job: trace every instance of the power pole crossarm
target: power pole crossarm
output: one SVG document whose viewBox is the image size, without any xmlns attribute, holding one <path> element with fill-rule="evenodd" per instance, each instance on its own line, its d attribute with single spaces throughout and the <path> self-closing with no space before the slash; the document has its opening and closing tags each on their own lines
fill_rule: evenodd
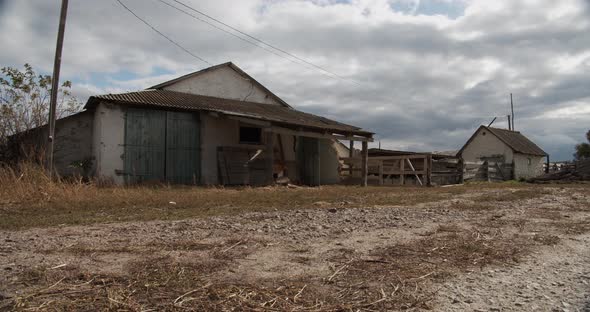
<svg viewBox="0 0 590 312">
<path fill-rule="evenodd" d="M 57 40 L 54 63 L 52 82 L 51 95 L 50 99 L 49 120 L 48 150 L 48 168 L 50 179 L 53 175 L 54 168 L 53 163 L 53 158 L 55 139 L 56 108 L 57 104 L 57 97 L 59 90 L 59 81 L 61 62 L 62 51 L 65 29 L 68 4 L 68 0 L 62 0 Z"/>
</svg>

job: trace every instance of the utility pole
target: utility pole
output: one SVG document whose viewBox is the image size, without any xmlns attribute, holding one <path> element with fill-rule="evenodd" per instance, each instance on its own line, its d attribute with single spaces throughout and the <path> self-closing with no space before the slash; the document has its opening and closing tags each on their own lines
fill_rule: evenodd
<svg viewBox="0 0 590 312">
<path fill-rule="evenodd" d="M 50 178 L 52 178 L 54 169 L 53 162 L 53 158 L 55 138 L 55 130 L 56 114 L 57 96 L 59 88 L 59 81 L 61 61 L 62 51 L 68 4 L 68 0 L 62 0 L 60 17 L 57 40 L 54 63 L 54 66 L 52 80 L 52 85 L 50 101 L 49 118 L 48 154 L 48 169 Z"/>
<path fill-rule="evenodd" d="M 513 97 L 512 93 L 510 93 L 511 107 L 511 117 L 512 121 L 511 126 L 513 131 L 515 131 L 514 118 L 514 112 L 513 101 Z"/>
</svg>

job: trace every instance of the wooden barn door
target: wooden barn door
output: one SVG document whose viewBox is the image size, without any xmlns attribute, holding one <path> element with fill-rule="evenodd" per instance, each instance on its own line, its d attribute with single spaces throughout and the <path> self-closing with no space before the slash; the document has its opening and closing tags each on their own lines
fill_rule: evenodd
<svg viewBox="0 0 590 312">
<path fill-rule="evenodd" d="M 200 135 L 200 129 L 198 115 L 192 113 L 178 112 L 167 112 L 166 143 L 166 177 L 168 182 L 178 184 L 195 184 L 199 183 L 200 175 L 200 151 L 199 147 Z"/>
<path fill-rule="evenodd" d="M 318 138 L 298 137 L 297 150 L 297 164 L 299 168 L 300 179 L 302 184 L 312 186 L 320 186 L 320 142 Z"/>
<path fill-rule="evenodd" d="M 166 147 L 165 143 L 166 123 L 166 112 L 162 111 L 141 109 L 128 109 L 126 117 L 125 142 L 124 169 L 126 176 L 126 182 L 131 184 L 152 181 L 163 181 L 165 176 L 165 155 Z"/>
<path fill-rule="evenodd" d="M 152 181 L 185 184 L 199 183 L 200 174 L 200 125 L 198 115 L 193 113 L 177 112 L 170 112 L 155 110 L 131 108 L 127 110 L 125 140 L 124 170 L 126 174 L 126 182 L 132 184 Z"/>
</svg>

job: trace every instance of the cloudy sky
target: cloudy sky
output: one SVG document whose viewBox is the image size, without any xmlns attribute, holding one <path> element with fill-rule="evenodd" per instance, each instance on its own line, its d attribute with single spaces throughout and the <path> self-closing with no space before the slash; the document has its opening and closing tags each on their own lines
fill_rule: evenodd
<svg viewBox="0 0 590 312">
<path fill-rule="evenodd" d="M 459 149 L 477 127 L 499 117 L 494 126 L 507 127 L 506 117 L 510 108 L 509 94 L 514 92 L 516 129 L 528 136 L 557 160 L 571 159 L 575 143 L 583 141 L 585 132 L 590 128 L 590 0 L 283 0 L 181 0 L 187 4 L 338 75 L 340 79 L 255 47 L 176 10 L 158 0 L 121 0 L 133 11 L 193 53 L 213 64 L 232 61 L 296 108 L 353 124 L 375 132 L 383 148 L 426 151 Z M 136 19 L 114 0 L 71 0 L 63 55 L 62 78 L 72 80 L 76 96 L 84 103 L 89 95 L 133 91 L 208 66 L 167 41 Z M 60 0 L 0 0 L 0 66 L 20 66 L 27 62 L 40 72 L 50 73 L 52 67 Z"/>
</svg>

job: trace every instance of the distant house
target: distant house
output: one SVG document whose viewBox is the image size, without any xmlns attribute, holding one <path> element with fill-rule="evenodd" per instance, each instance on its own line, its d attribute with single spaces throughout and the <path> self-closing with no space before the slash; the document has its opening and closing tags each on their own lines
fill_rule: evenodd
<svg viewBox="0 0 590 312">
<path fill-rule="evenodd" d="M 333 144 L 334 140 L 372 141 L 372 133 L 350 125 L 296 110 L 234 64 L 229 62 L 180 77 L 137 92 L 91 96 L 85 106 L 85 112 L 57 121 L 55 162 L 59 173 L 71 173 L 71 162 L 89 160 L 88 175 L 110 180 L 118 184 L 156 181 L 161 182 L 189 184 L 260 185 L 272 183 L 278 177 L 288 177 L 291 181 L 311 185 L 339 183 L 339 160 Z"/>
<path fill-rule="evenodd" d="M 469 139 L 457 154 L 465 163 L 472 162 L 492 162 L 500 164 L 505 164 L 511 168 L 511 174 L 504 174 L 504 180 L 513 179 L 528 178 L 541 175 L 548 155 L 538 146 L 518 131 L 481 126 Z M 497 170 L 501 171 L 501 167 Z"/>
</svg>

